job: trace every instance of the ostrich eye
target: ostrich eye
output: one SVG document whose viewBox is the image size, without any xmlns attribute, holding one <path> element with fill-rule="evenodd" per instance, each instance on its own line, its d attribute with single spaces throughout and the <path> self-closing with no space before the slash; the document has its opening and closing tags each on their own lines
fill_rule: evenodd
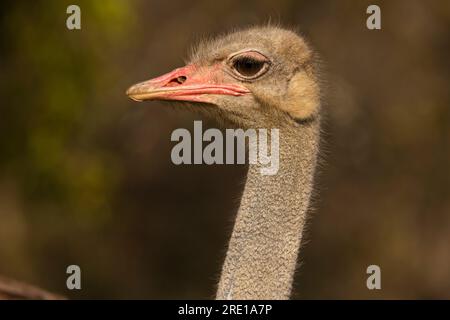
<svg viewBox="0 0 450 320">
<path fill-rule="evenodd" d="M 256 52 L 247 52 L 246 53 L 234 56 L 230 61 L 231 68 L 232 68 L 235 75 L 246 80 L 254 79 L 260 76 L 267 71 L 269 64 L 268 59 L 261 54 Z"/>
<path fill-rule="evenodd" d="M 233 64 L 234 69 L 240 74 L 245 77 L 252 77 L 259 73 L 264 66 L 265 62 L 256 60 L 249 57 L 241 57 L 243 58 L 236 59 Z"/>
</svg>

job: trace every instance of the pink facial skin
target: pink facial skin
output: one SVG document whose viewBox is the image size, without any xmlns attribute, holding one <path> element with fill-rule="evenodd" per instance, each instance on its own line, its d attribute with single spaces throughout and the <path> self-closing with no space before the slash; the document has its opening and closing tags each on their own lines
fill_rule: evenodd
<svg viewBox="0 0 450 320">
<path fill-rule="evenodd" d="M 209 67 L 205 67 L 199 68 L 194 65 L 188 65 L 174 70 L 158 77 L 134 85 L 127 90 L 127 95 L 132 99 L 136 101 L 153 100 L 173 100 L 211 103 L 210 95 L 224 95 L 239 96 L 250 93 L 247 88 L 238 84 L 228 83 L 224 83 L 223 78 L 220 72 L 221 64 L 216 64 Z"/>
</svg>

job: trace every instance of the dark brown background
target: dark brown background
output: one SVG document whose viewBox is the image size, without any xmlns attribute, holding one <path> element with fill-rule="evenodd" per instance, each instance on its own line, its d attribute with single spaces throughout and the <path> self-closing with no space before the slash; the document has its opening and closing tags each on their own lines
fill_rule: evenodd
<svg viewBox="0 0 450 320">
<path fill-rule="evenodd" d="M 0 274 L 30 282 L 73 298 L 212 298 L 242 186 L 244 167 L 222 166 L 174 166 L 170 160 L 170 132 L 179 127 L 191 128 L 198 116 L 182 111 L 174 112 L 166 105 L 155 103 L 135 104 L 123 94 L 129 85 L 182 65 L 190 46 L 203 35 L 214 35 L 234 28 L 271 21 L 289 27 L 298 27 L 321 55 L 325 69 L 323 76 L 327 83 L 324 159 L 320 172 L 315 203 L 301 257 L 302 265 L 296 277 L 294 298 L 450 298 L 450 243 L 449 152 L 450 124 L 449 93 L 450 6 L 448 1 L 376 1 L 382 10 L 382 31 L 368 31 L 365 25 L 366 8 L 373 1 L 268 1 L 128 1 L 110 0 L 106 1 L 16 1 L 3 5 L 0 14 L 0 86 L 2 103 L 0 108 Z M 72 263 L 82 267 L 82 291 L 71 292 L 65 288 L 65 269 Z M 82 31 L 70 31 L 65 28 L 66 6 L 78 2 L 82 11 Z M 368 291 L 365 285 L 367 265 L 378 264 L 382 271 L 382 291 Z"/>
</svg>

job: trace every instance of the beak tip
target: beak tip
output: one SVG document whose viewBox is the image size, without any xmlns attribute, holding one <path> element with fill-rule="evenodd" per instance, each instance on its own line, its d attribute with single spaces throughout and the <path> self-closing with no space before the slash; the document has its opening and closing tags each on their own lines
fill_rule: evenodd
<svg viewBox="0 0 450 320">
<path fill-rule="evenodd" d="M 134 91 L 135 91 L 134 88 L 135 90 L 135 85 L 133 85 L 129 87 L 126 91 L 126 95 L 128 96 L 133 95 Z"/>
<path fill-rule="evenodd" d="M 142 102 L 142 100 L 136 98 L 135 86 L 134 85 L 132 86 L 126 90 L 126 95 L 131 99 L 134 101 L 138 102 Z"/>
</svg>

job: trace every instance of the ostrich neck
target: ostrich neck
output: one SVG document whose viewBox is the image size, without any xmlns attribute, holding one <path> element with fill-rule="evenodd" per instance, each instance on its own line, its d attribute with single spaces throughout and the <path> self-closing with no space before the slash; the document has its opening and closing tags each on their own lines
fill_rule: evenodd
<svg viewBox="0 0 450 320">
<path fill-rule="evenodd" d="M 311 192 L 318 147 L 318 121 L 314 121 L 295 127 L 280 129 L 280 139 L 279 148 L 280 156 L 278 173 L 274 175 L 261 175 L 260 165 L 250 165 L 248 170 L 247 179 L 225 261 L 223 267 L 216 298 L 221 299 L 288 299 L 290 295 L 295 268 Z"/>
</svg>

